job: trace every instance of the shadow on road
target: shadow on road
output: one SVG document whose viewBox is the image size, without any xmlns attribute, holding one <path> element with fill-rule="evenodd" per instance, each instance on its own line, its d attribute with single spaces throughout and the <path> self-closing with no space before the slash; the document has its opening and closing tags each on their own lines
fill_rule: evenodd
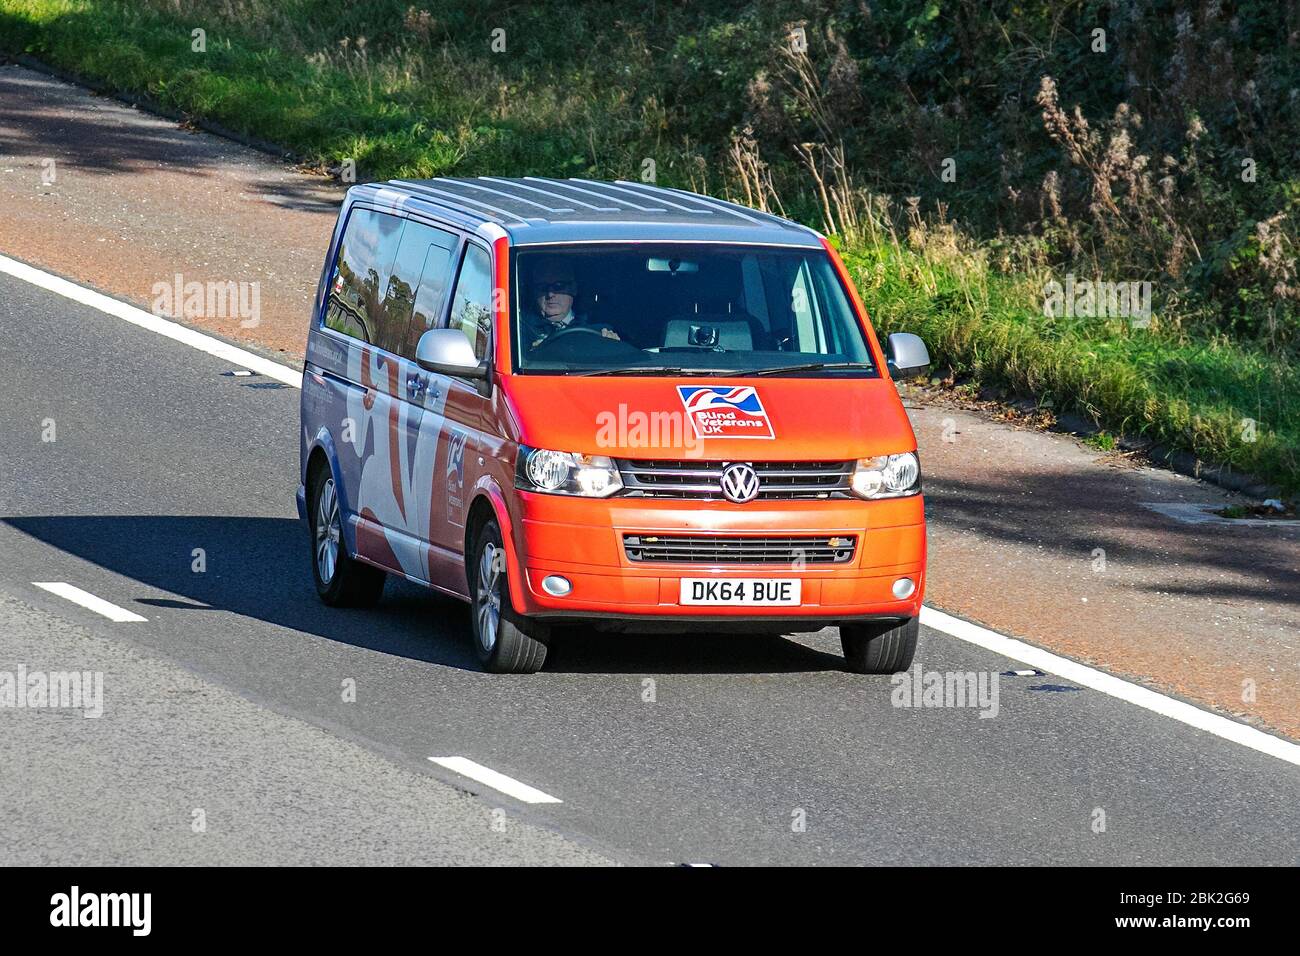
<svg viewBox="0 0 1300 956">
<path fill-rule="evenodd" d="M 39 74 L 32 74 L 13 66 L 0 70 L 0 85 L 13 94 L 0 99 L 0 129 L 9 130 L 5 150 L 10 159 L 60 157 L 60 161 L 87 174 L 142 173 L 156 171 L 160 163 L 184 175 L 203 176 L 224 157 L 215 151 L 207 152 L 195 148 L 195 137 L 175 124 L 164 125 L 145 117 L 134 123 L 105 123 L 97 110 L 76 110 L 87 94 L 65 87 Z M 0 14 L 0 27 L 9 19 Z M 128 159 L 148 156 L 150 161 Z M 131 116 L 124 108 L 123 115 Z"/>
<path fill-rule="evenodd" d="M 177 611 L 222 610 L 372 651 L 467 670 L 480 670 L 471 645 L 468 607 L 461 602 L 391 577 L 378 607 L 364 610 L 328 608 L 319 602 L 312 584 L 306 533 L 298 520 L 287 518 L 197 516 L 44 516 L 3 518 L 0 522 L 65 552 L 157 590 L 168 592 L 175 598 L 134 597 L 134 603 Z M 545 669 L 552 673 L 774 673 L 842 670 L 841 658 L 779 637 L 736 635 L 632 635 L 566 631 L 557 642 Z M 194 571 L 195 549 L 202 549 L 203 572 Z"/>
<path fill-rule="evenodd" d="M 106 114 L 102 99 L 14 65 L 0 67 L 0 138 L 9 161 L 43 161 L 57 156 L 59 164 L 89 175 L 123 175 L 154 176 L 161 170 L 189 177 L 204 178 L 248 162 L 245 148 L 213 136 L 198 136 L 175 121 L 122 107 Z M 329 179 L 309 179 L 283 166 L 280 176 L 249 176 L 251 190 L 267 203 L 293 210 L 334 215 L 339 207 L 344 189 Z M 16 28 L 15 19 L 0 12 L 0 34 Z M 268 166 L 278 161 L 267 158 Z"/>
</svg>

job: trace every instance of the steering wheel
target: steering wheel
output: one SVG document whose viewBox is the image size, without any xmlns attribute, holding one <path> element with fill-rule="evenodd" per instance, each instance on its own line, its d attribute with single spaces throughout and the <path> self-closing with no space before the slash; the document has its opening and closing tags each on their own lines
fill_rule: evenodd
<svg viewBox="0 0 1300 956">
<path fill-rule="evenodd" d="M 605 337 L 599 329 L 583 326 L 569 326 L 547 337 L 543 344 L 555 341 L 567 335 L 578 333 L 594 334 L 598 336 Z"/>
<path fill-rule="evenodd" d="M 583 326 L 571 326 L 556 332 L 531 349 L 529 354 L 532 358 L 544 361 L 556 361 L 586 363 L 619 362 L 626 363 L 633 357 L 643 355 L 640 349 L 620 338 L 613 338 L 602 333 L 599 328 Z"/>
</svg>

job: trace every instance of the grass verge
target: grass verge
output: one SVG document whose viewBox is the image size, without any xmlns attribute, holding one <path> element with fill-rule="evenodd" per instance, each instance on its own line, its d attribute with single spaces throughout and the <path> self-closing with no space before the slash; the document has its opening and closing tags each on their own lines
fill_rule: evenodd
<svg viewBox="0 0 1300 956">
<path fill-rule="evenodd" d="M 167 7 L 106 0 L 0 0 L 0 53 L 21 54 L 257 139 L 275 142 L 313 164 L 332 168 L 351 158 L 365 178 L 450 175 L 636 176 L 648 150 L 661 157 L 659 182 L 682 185 L 693 153 L 689 134 L 676 141 L 650 95 L 638 100 L 629 90 L 658 69 L 647 43 L 645 60 L 625 63 L 626 82 L 609 82 L 605 68 L 557 74 L 546 66 L 548 44 L 573 46 L 577 36 L 546 36 L 540 23 L 526 29 L 535 39 L 510 41 L 529 50 L 515 57 L 490 59 L 484 21 L 442 24 L 448 34 L 485 32 L 479 47 L 460 45 L 453 57 L 408 16 L 394 27 L 393 4 L 372 2 L 355 5 L 356 26 L 345 49 L 328 42 L 327 31 L 309 22 L 312 4 L 304 0 L 268 5 L 251 0 L 239 8 L 241 25 Z M 863 240 L 842 250 L 881 331 L 910 330 L 924 336 L 939 368 L 1032 395 L 1060 410 L 1079 411 L 1112 433 L 1143 436 L 1263 478 L 1291 492 L 1300 491 L 1300 374 L 1283 355 L 1174 328 L 1133 329 L 1120 320 L 1055 320 L 1042 315 L 1042 276 L 1007 275 L 990 268 L 980 248 L 900 243 L 896 237 Z M 372 57 L 355 39 L 374 29 L 382 11 L 396 37 L 396 53 Z M 589 11 L 555 22 L 561 33 L 596 29 L 599 17 Z M 195 53 L 193 30 L 210 21 L 203 54 Z M 712 145 L 724 144 L 732 130 L 721 120 Z"/>
<path fill-rule="evenodd" d="M 881 331 L 914 331 L 927 341 L 939 369 L 1036 397 L 1059 411 L 1074 411 L 1119 434 L 1145 437 L 1260 477 L 1295 492 L 1300 464 L 1300 372 L 1286 360 L 1221 339 L 1214 340 L 1162 330 L 1157 314 L 1150 329 L 1137 329 L 1120 319 L 1053 319 L 1041 313 L 1042 285 L 1035 277 L 998 275 L 977 261 L 954 254 L 945 261 L 892 242 L 841 250 Z"/>
</svg>

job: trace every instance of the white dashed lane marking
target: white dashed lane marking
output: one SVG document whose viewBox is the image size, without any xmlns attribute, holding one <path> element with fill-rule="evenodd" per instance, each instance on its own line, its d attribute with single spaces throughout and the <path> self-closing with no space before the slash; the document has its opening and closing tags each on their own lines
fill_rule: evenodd
<svg viewBox="0 0 1300 956">
<path fill-rule="evenodd" d="M 56 595 L 118 623 L 133 622 L 146 622 L 147 618 L 109 602 L 90 593 L 65 582 L 33 582 L 34 586 Z"/>
<path fill-rule="evenodd" d="M 556 804 L 564 802 L 542 791 L 461 756 L 428 757 L 431 762 L 489 787 L 525 803 L 534 804 Z"/>
</svg>

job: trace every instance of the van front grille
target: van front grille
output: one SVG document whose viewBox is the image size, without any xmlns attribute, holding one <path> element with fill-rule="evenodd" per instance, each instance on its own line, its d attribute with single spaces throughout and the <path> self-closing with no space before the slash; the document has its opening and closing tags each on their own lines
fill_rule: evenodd
<svg viewBox="0 0 1300 956">
<path fill-rule="evenodd" d="M 722 471 L 731 461 L 615 459 L 624 487 L 623 495 L 635 497 L 659 497 L 725 500 L 721 486 Z M 849 497 L 854 461 L 749 461 L 759 478 L 758 499 L 817 499 Z"/>
<path fill-rule="evenodd" d="M 857 540 L 854 535 L 823 535 L 777 536 L 669 534 L 624 534 L 623 541 L 627 558 L 635 562 L 649 561 L 720 565 L 743 564 L 841 564 L 853 561 Z"/>
</svg>

